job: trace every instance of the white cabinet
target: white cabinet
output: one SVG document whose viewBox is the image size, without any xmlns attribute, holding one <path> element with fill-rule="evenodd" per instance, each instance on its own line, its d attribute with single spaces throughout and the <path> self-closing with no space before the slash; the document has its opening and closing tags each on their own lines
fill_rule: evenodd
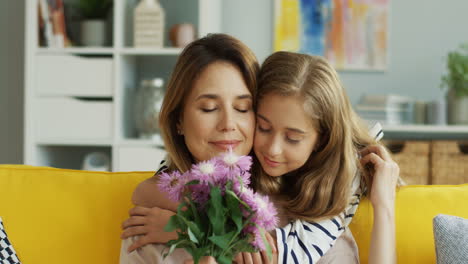
<svg viewBox="0 0 468 264">
<path fill-rule="evenodd" d="M 76 169 L 81 169 L 82 159 L 89 152 L 98 151 L 111 156 L 113 171 L 137 171 L 156 170 L 165 154 L 161 142 L 139 139 L 134 123 L 133 101 L 141 80 L 156 77 L 162 78 L 167 82 L 178 57 L 182 50 L 171 46 L 168 35 L 171 27 L 177 24 L 190 23 L 196 27 L 198 37 L 221 31 L 221 0 L 191 0 L 187 1 L 159 0 L 166 13 L 165 43 L 163 48 L 133 48 L 133 10 L 139 1 L 133 0 L 113 0 L 112 20 L 108 25 L 108 36 L 113 36 L 108 47 L 84 47 L 58 48 L 38 47 L 38 0 L 27 0 L 26 4 L 25 89 L 25 129 L 24 142 L 25 164 Z M 65 0 L 66 5 L 75 1 Z"/>
<path fill-rule="evenodd" d="M 128 147 L 124 146 L 122 147 L 118 147 L 116 152 L 117 158 L 117 166 L 116 171 L 156 171 L 158 168 L 160 163 L 165 157 L 166 153 L 162 148 L 158 147 Z"/>
<path fill-rule="evenodd" d="M 91 101 L 65 97 L 63 98 L 45 98 L 37 98 L 37 114 L 35 127 L 36 137 L 39 142 L 50 142 L 56 140 L 64 141 L 69 140 L 104 140 L 111 141 L 113 134 L 112 126 L 113 116 L 113 102 L 107 101 Z"/>
<path fill-rule="evenodd" d="M 112 75 L 113 67 L 113 58 L 92 58 L 77 56 L 70 54 L 41 54 L 36 57 L 36 64 L 41 66 L 37 68 L 35 81 L 37 86 L 36 92 L 40 95 L 50 96 L 57 95 L 70 96 L 111 97 L 113 94 Z"/>
</svg>

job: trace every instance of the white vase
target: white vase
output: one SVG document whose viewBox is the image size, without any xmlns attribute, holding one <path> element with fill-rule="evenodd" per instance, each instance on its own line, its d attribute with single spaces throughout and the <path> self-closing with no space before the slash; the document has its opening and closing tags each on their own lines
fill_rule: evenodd
<svg viewBox="0 0 468 264">
<path fill-rule="evenodd" d="M 81 22 L 81 41 L 82 45 L 87 46 L 95 46 L 100 47 L 105 46 L 106 42 L 106 22 L 103 20 L 85 20 Z"/>
<path fill-rule="evenodd" d="M 468 96 L 464 96 L 458 97 L 456 96 L 454 91 L 450 89 L 447 95 L 447 96 L 449 107 L 449 123 L 452 124 L 468 124 Z"/>
<path fill-rule="evenodd" d="M 164 44 L 165 13 L 163 9 L 158 0 L 141 0 L 134 10 L 134 47 L 143 47 L 162 48 Z"/>
</svg>

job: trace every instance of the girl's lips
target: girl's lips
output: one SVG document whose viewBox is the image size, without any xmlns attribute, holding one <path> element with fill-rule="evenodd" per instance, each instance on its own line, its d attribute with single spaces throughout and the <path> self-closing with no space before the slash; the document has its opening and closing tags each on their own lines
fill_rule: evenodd
<svg viewBox="0 0 468 264">
<path fill-rule="evenodd" d="M 282 163 L 274 161 L 273 161 L 269 159 L 265 156 L 264 155 L 264 160 L 267 165 L 271 167 L 277 167 Z"/>
<path fill-rule="evenodd" d="M 234 149 L 242 142 L 238 140 L 222 140 L 220 141 L 215 141 L 209 142 L 219 149 L 223 150 L 224 151 L 231 149 L 233 150 Z"/>
</svg>

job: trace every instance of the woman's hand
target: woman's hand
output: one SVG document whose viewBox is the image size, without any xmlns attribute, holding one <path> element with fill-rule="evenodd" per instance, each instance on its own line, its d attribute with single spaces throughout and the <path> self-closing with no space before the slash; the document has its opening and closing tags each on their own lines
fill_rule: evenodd
<svg viewBox="0 0 468 264">
<path fill-rule="evenodd" d="M 372 185 L 370 191 L 370 200 L 374 208 L 379 208 L 383 207 L 390 210 L 394 208 L 396 186 L 399 176 L 399 167 L 392 159 L 388 151 L 383 146 L 377 145 L 372 145 L 361 150 L 361 165 L 368 168 L 371 164 L 370 169 Z"/>
<path fill-rule="evenodd" d="M 156 207 L 150 208 L 136 206 L 129 211 L 130 217 L 122 223 L 122 227 L 124 230 L 121 235 L 122 240 L 132 236 L 141 235 L 141 237 L 137 240 L 128 248 L 128 252 L 130 252 L 145 245 L 153 243 L 165 243 L 172 239 L 176 239 L 178 235 L 174 232 L 165 232 L 164 229 L 165 225 L 169 222 L 170 217 L 175 214 L 174 212 Z"/>
<path fill-rule="evenodd" d="M 265 232 L 265 237 L 266 239 L 270 245 L 272 253 L 272 257 L 271 260 L 269 259 L 266 251 L 256 252 L 252 253 L 248 252 L 243 252 L 238 254 L 235 258 L 233 263 L 242 264 L 263 264 L 261 263 L 268 264 L 276 264 L 278 259 L 278 253 L 276 247 L 276 239 L 267 232 Z"/>
</svg>

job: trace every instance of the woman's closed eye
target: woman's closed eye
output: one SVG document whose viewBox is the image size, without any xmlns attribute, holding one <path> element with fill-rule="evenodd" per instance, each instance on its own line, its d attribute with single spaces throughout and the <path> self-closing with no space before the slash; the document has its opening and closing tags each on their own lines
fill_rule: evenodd
<svg viewBox="0 0 468 264">
<path fill-rule="evenodd" d="M 208 112 L 206 113 L 211 112 L 212 112 L 218 109 L 215 107 L 213 108 L 201 108 L 200 110 L 204 112 Z"/>
</svg>

